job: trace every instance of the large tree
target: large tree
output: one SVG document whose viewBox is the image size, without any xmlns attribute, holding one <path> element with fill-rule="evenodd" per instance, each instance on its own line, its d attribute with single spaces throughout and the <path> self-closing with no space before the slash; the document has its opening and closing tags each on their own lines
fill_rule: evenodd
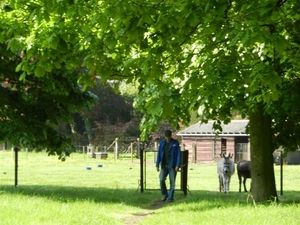
<svg viewBox="0 0 300 225">
<path fill-rule="evenodd" d="M 46 71 L 43 77 L 39 75 L 38 68 L 36 73 L 28 73 L 25 80 L 23 71 L 19 67 L 19 63 L 26 58 L 26 51 L 31 51 L 28 49 L 14 48 L 12 43 L 16 37 L 9 39 L 5 39 L 7 34 L 16 26 L 20 25 L 24 18 L 20 17 L 18 23 L 11 23 L 6 16 L 7 10 L 12 12 L 10 8 L 0 8 L 0 17 L 7 19 L 2 25 L 0 29 L 0 129 L 0 142 L 8 142 L 14 146 L 40 150 L 46 150 L 49 155 L 57 155 L 62 161 L 75 149 L 70 137 L 60 132 L 59 125 L 63 123 L 73 123 L 73 118 L 72 114 L 90 106 L 95 102 L 96 98 L 89 92 L 84 92 L 82 86 L 77 83 L 78 79 L 86 72 L 67 69 L 64 63 L 58 63 L 56 68 Z M 39 54 L 29 60 L 30 64 L 35 64 L 39 59 Z M 44 62 L 43 69 L 54 62 L 50 59 Z M 19 43 L 23 38 L 19 36 Z"/>
<path fill-rule="evenodd" d="M 292 150 L 300 144 L 295 135 L 299 129 L 299 60 L 299 30 L 300 18 L 298 11 L 300 2 L 293 0 L 275 0 L 253 1 L 209 0 L 205 1 L 187 0 L 178 1 L 172 0 L 165 1 L 137 0 L 120 1 L 115 0 L 105 1 L 94 0 L 80 1 L 73 0 L 67 1 L 8 1 L 2 3 L 1 22 L 9 29 L 1 32 L 0 42 L 9 41 L 9 49 L 14 52 L 18 50 L 25 54 L 17 69 L 23 72 L 19 80 L 25 80 L 32 74 L 39 76 L 46 76 L 46 72 L 55 70 L 62 63 L 66 63 L 67 69 L 87 67 L 90 73 L 80 77 L 79 81 L 88 86 L 95 76 L 101 76 L 101 80 L 137 80 L 140 85 L 135 105 L 146 113 L 141 123 L 143 139 L 156 128 L 159 121 L 167 119 L 175 125 L 179 122 L 186 124 L 190 119 L 190 112 L 201 108 L 201 119 L 204 123 L 209 119 L 216 120 L 216 129 L 221 121 L 228 123 L 232 117 L 232 112 L 238 110 L 244 117 L 249 116 L 250 124 L 253 196 L 256 201 L 261 202 L 276 199 L 277 195 L 276 191 L 272 157 L 275 147 L 282 146 Z"/>
<path fill-rule="evenodd" d="M 81 87 L 77 83 L 78 76 L 76 72 L 68 72 L 63 69 L 53 71 L 46 76 L 42 77 L 29 76 L 25 81 L 19 81 L 20 73 L 14 71 L 18 63 L 19 54 L 5 54 L 7 46 L 0 45 L 0 51 L 2 56 L 1 61 L 0 82 L 0 128 L 0 142 L 5 141 L 15 146 L 31 148 L 38 150 L 46 149 L 48 154 L 57 155 L 63 160 L 74 148 L 70 138 L 59 131 L 59 125 L 64 122 L 72 124 L 73 120 L 72 113 L 79 111 L 91 105 L 96 99 L 88 92 L 83 92 Z"/>
</svg>

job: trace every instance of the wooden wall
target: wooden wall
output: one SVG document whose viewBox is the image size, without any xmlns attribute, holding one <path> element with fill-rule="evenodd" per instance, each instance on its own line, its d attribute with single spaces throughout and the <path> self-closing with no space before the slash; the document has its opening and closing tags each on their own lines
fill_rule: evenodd
<svg viewBox="0 0 300 225">
<path fill-rule="evenodd" d="M 213 137 L 182 137 L 182 142 L 185 146 L 185 150 L 189 150 L 189 161 L 191 162 L 195 162 L 199 163 L 204 162 L 211 162 L 215 161 L 220 158 L 219 154 L 221 153 L 221 142 L 222 144 L 221 138 L 214 139 L 216 138 Z M 235 148 L 234 137 L 226 137 L 226 149 L 227 153 L 231 153 L 234 154 L 235 150 Z"/>
</svg>

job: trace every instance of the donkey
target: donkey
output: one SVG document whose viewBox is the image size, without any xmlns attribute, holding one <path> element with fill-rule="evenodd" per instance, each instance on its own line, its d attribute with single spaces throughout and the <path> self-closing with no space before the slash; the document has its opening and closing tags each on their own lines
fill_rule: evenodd
<svg viewBox="0 0 300 225">
<path fill-rule="evenodd" d="M 241 192 L 241 182 L 243 176 L 243 181 L 244 191 L 247 192 L 246 186 L 246 182 L 247 178 L 251 178 L 251 162 L 247 160 L 242 160 L 238 162 L 237 167 L 237 171 L 239 182 L 239 192 Z M 250 190 L 251 192 L 251 189 Z"/>
<path fill-rule="evenodd" d="M 228 193 L 229 191 L 230 177 L 234 174 L 235 170 L 235 168 L 233 160 L 231 159 L 233 156 L 233 154 L 227 153 L 221 153 L 220 155 L 221 157 L 217 165 L 217 169 L 219 180 L 219 189 L 220 193 L 222 190 L 224 193 Z"/>
</svg>

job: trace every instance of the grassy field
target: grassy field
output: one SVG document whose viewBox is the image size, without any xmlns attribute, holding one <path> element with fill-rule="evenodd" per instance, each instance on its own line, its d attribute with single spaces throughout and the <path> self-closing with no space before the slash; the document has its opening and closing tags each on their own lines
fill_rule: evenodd
<svg viewBox="0 0 300 225">
<path fill-rule="evenodd" d="M 14 187 L 15 178 L 13 154 L 9 151 L 0 151 L 0 203 L 1 215 L 0 224 L 11 225 L 44 225 L 48 224 L 81 225 L 85 224 L 92 225 L 106 224 L 110 225 L 137 224 L 149 225 L 166 224 L 180 224 L 185 225 L 208 224 L 212 225 L 229 224 L 265 224 L 296 225 L 300 224 L 300 166 L 285 165 L 283 169 L 283 195 L 280 195 L 280 167 L 275 165 L 276 184 L 280 201 L 279 205 L 272 202 L 265 204 L 256 204 L 248 193 L 238 193 L 238 179 L 236 174 L 232 177 L 229 194 L 218 193 L 218 180 L 215 164 L 206 165 L 200 164 L 189 164 L 188 175 L 188 192 L 186 196 L 180 189 L 180 173 L 177 179 L 175 201 L 171 203 L 162 204 L 158 201 L 161 197 L 158 184 L 158 174 L 155 169 L 154 156 L 147 152 L 147 158 L 145 184 L 146 189 L 141 194 L 140 185 L 140 166 L 138 158 L 132 162 L 129 156 L 122 159 L 114 160 L 111 154 L 107 160 L 94 159 L 79 153 L 74 153 L 64 162 L 59 161 L 56 156 L 49 156 L 45 153 L 19 152 L 18 187 Z M 246 182 L 249 190 L 250 182 Z"/>
</svg>

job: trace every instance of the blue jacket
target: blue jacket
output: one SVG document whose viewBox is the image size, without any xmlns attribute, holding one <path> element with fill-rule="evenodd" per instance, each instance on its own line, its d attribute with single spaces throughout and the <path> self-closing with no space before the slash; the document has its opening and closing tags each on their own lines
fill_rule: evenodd
<svg viewBox="0 0 300 225">
<path fill-rule="evenodd" d="M 181 166 L 181 155 L 180 146 L 178 141 L 174 139 L 171 139 L 170 143 L 169 154 L 169 166 L 175 168 L 176 166 L 179 167 Z M 166 141 L 165 139 L 160 142 L 158 151 L 156 163 L 156 167 L 160 167 L 158 166 L 161 165 L 163 159 L 164 153 L 164 148 Z"/>
</svg>

